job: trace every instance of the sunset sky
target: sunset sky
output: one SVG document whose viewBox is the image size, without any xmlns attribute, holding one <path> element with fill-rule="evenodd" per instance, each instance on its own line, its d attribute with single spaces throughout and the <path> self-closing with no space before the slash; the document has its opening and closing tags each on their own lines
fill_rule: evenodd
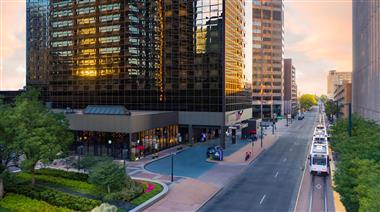
<svg viewBox="0 0 380 212">
<path fill-rule="evenodd" d="M 352 64 L 351 60 L 352 56 L 351 0 L 285 0 L 285 58 L 292 58 L 297 71 L 297 79 L 298 87 L 301 93 L 312 93 L 319 94 L 326 93 L 326 75 L 329 70 L 335 69 L 338 71 L 351 71 Z M 22 88 L 25 84 L 25 5 L 25 1 L 21 0 L 0 0 L 0 90 L 12 90 Z"/>
</svg>

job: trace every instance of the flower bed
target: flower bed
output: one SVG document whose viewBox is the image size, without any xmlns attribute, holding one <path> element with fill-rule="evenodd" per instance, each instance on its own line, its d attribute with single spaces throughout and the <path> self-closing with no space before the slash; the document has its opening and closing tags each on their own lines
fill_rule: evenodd
<svg viewBox="0 0 380 212">
<path fill-rule="evenodd" d="M 101 204 L 101 201 L 89 199 L 77 196 L 75 196 L 58 191 L 51 189 L 35 185 L 34 187 L 26 185 L 19 184 L 6 189 L 7 191 L 18 194 L 23 195 L 35 199 L 45 201 L 50 204 L 56 206 L 68 208 L 77 211 L 89 211 L 97 206 Z"/>
<path fill-rule="evenodd" d="M 144 193 L 138 197 L 132 200 L 131 203 L 135 205 L 139 205 L 143 203 L 152 198 L 158 194 L 163 190 L 163 188 L 160 184 L 152 182 L 144 181 L 139 181 L 139 183 L 143 184 L 144 189 Z"/>
<path fill-rule="evenodd" d="M 1 200 L 0 201 L 0 210 L 3 211 L 38 211 L 59 212 L 67 212 L 71 211 L 70 209 L 59 207 L 54 206 L 47 203 L 47 202 L 34 199 L 21 195 L 10 193 L 9 193 Z"/>
</svg>

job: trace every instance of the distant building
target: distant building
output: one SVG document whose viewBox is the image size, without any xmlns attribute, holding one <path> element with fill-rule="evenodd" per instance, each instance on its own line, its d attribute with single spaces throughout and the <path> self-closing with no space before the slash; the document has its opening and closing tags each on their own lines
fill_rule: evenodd
<svg viewBox="0 0 380 212">
<path fill-rule="evenodd" d="M 353 6 L 353 79 L 352 83 L 353 89 L 353 111 L 365 118 L 371 119 L 379 123 L 380 123 L 380 30 L 379 26 L 380 22 L 380 1 L 356 0 L 352 2 Z"/>
<path fill-rule="evenodd" d="M 346 81 L 351 82 L 352 78 L 352 72 L 338 72 L 335 70 L 330 70 L 327 77 L 327 94 L 328 98 L 332 99 L 334 98 L 334 94 L 335 88 L 337 85 L 341 84 L 341 81 L 345 80 Z"/>
<path fill-rule="evenodd" d="M 284 113 L 289 114 L 296 114 L 298 109 L 297 106 L 297 94 L 296 73 L 296 69 L 293 64 L 291 59 L 284 59 Z"/>
<path fill-rule="evenodd" d="M 283 85 L 284 81 L 283 66 L 284 42 L 284 7 L 283 0 L 254 0 L 252 3 L 252 38 L 253 42 L 252 49 L 252 69 L 253 74 L 252 78 L 253 98 L 253 112 L 255 117 L 262 117 L 271 118 L 274 113 L 281 115 L 284 113 L 284 96 Z"/>
<path fill-rule="evenodd" d="M 334 102 L 335 102 L 339 105 L 340 109 L 340 113 L 344 116 L 342 117 L 347 117 L 349 113 L 349 107 L 348 103 L 351 103 L 352 101 L 352 83 L 346 80 L 343 80 L 339 85 L 338 83 L 335 87 L 334 96 Z"/>
</svg>

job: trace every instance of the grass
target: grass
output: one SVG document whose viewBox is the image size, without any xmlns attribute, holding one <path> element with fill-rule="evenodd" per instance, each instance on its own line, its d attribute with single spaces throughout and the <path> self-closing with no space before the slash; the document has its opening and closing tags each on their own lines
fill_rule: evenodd
<svg viewBox="0 0 380 212">
<path fill-rule="evenodd" d="M 96 195 L 94 196 L 100 195 L 99 190 L 100 189 L 97 189 L 95 185 L 86 182 L 58 177 L 51 176 L 45 175 L 35 175 L 36 182 L 39 183 L 37 182 L 47 183 L 53 185 L 61 186 L 80 193 L 91 195 Z M 22 172 L 18 173 L 17 172 L 17 177 L 23 180 L 27 181 L 31 181 L 32 175 L 28 173 Z"/>
<path fill-rule="evenodd" d="M 1 200 L 0 201 L 0 210 L 3 211 L 23 211 L 54 212 L 70 212 L 71 210 L 65 208 L 59 207 L 54 206 L 47 203 L 46 202 L 34 199 L 21 195 L 10 193 L 9 193 Z"/>
<path fill-rule="evenodd" d="M 139 205 L 143 203 L 152 198 L 158 194 L 163 190 L 163 188 L 160 184 L 152 182 L 142 181 L 138 181 L 143 184 L 144 188 L 144 192 L 143 194 L 136 198 L 131 201 L 131 203 L 135 205 Z M 145 191 L 147 191 L 148 187 L 147 183 L 153 184 L 154 185 L 154 189 L 148 192 L 146 192 Z"/>
</svg>

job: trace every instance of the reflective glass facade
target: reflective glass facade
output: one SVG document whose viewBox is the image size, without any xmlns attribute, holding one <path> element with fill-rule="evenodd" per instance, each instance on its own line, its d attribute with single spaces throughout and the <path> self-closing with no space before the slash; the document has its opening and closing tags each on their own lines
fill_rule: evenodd
<svg viewBox="0 0 380 212">
<path fill-rule="evenodd" d="M 253 14 L 252 30 L 253 48 L 252 53 L 253 85 L 253 112 L 255 117 L 264 117 L 271 118 L 271 114 L 275 113 L 279 115 L 283 113 L 283 98 L 284 94 L 283 90 L 284 76 L 283 72 L 284 36 L 284 31 L 283 26 L 284 22 L 283 15 L 283 0 L 253 0 L 252 5 L 252 16 Z"/>
<path fill-rule="evenodd" d="M 27 20 L 26 25 L 27 42 L 26 43 L 27 47 L 26 52 L 26 61 L 28 69 L 27 72 L 27 79 L 28 85 L 36 86 L 41 89 L 46 96 L 46 88 L 48 76 L 49 60 L 49 17 L 49 0 L 27 0 L 26 13 Z"/>
<path fill-rule="evenodd" d="M 251 107 L 251 95 L 244 82 L 244 0 L 227 1 L 219 0 L 63 0 L 41 1 L 48 10 L 45 14 L 46 26 L 29 25 L 28 33 L 44 28 L 47 59 L 43 64 L 47 66 L 37 72 L 48 74 L 44 81 L 47 85 L 48 93 L 45 97 L 56 108 L 83 108 L 89 105 L 123 105 L 130 110 L 162 110 L 216 112 L 240 110 Z M 34 52 L 28 55 L 28 60 L 35 61 L 33 57 L 41 57 L 41 52 Z M 39 15 L 35 12 L 30 12 L 28 16 L 29 22 Z M 28 40 L 28 51 L 33 51 L 32 40 Z M 33 73 L 33 66 L 28 64 L 28 73 Z M 26 84 L 33 85 L 29 77 Z M 32 5 L 31 0 L 27 4 Z"/>
</svg>

